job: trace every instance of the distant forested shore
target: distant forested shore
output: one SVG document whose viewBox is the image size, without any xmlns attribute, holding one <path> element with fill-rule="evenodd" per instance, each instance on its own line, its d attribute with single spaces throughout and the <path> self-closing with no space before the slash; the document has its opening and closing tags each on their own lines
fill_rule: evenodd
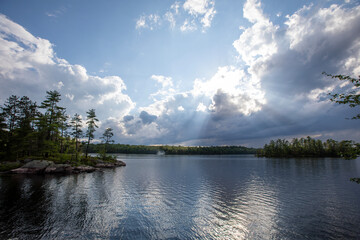
<svg viewBox="0 0 360 240">
<path fill-rule="evenodd" d="M 210 155 L 233 154 L 255 154 L 258 149 L 254 148 L 249 148 L 242 146 L 197 146 L 193 147 L 189 146 L 172 146 L 166 145 L 156 146 L 140 145 L 118 144 L 111 144 L 107 146 L 107 153 L 137 154 L 158 154 L 181 155 Z M 88 148 L 88 153 L 97 153 L 104 148 L 104 144 L 90 144 Z"/>
<path fill-rule="evenodd" d="M 329 139 L 325 141 L 317 140 L 310 137 L 305 138 L 295 138 L 290 141 L 283 139 L 271 140 L 269 144 L 265 144 L 263 148 L 257 150 L 257 157 L 268 157 L 270 158 L 275 157 L 340 157 L 347 159 L 353 159 L 357 157 L 360 153 L 360 144 L 350 140 L 336 141 L 332 139 Z"/>
</svg>

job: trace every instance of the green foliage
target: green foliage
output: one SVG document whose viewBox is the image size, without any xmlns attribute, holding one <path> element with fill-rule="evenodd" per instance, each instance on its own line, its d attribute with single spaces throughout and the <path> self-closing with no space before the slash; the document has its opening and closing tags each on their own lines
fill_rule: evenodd
<svg viewBox="0 0 360 240">
<path fill-rule="evenodd" d="M 22 164 L 19 162 L 7 162 L 1 163 L 0 161 L 0 172 L 4 172 L 9 171 L 16 168 L 20 167 Z"/>
<path fill-rule="evenodd" d="M 15 161 L 22 161 L 26 159 L 42 159 L 51 160 L 57 163 L 68 163 L 72 165 L 95 165 L 97 158 L 89 157 L 86 150 L 85 157 L 81 153 L 82 148 L 80 140 L 83 135 L 82 126 L 82 121 L 79 114 L 75 114 L 73 118 L 69 121 L 65 108 L 60 106 L 61 94 L 56 91 L 47 91 L 45 99 L 39 107 L 26 96 L 20 97 L 13 95 L 6 100 L 4 106 L 0 106 L 0 165 L 5 161 L 14 161 L 6 165 L 1 165 L 1 169 L 10 169 L 16 166 Z M 88 138 L 87 145 L 94 139 L 94 133 L 97 126 L 98 119 L 96 117 L 94 109 L 90 109 L 87 113 L 87 130 L 85 136 Z M 113 136 L 112 129 L 108 128 L 103 135 L 106 145 L 113 142 L 112 138 Z M 110 161 L 114 161 L 114 158 L 105 154 L 103 160 Z"/>
<path fill-rule="evenodd" d="M 136 154 L 155 154 L 163 152 L 163 153 L 171 155 L 209 155 L 232 154 L 252 154 L 256 153 L 256 149 L 252 148 L 248 148 L 241 146 L 218 146 L 202 147 L 172 146 L 154 146 L 138 145 L 116 144 L 112 144 L 107 146 L 107 153 L 113 153 Z M 89 144 L 89 152 L 94 153 L 104 153 L 104 144 Z"/>
<path fill-rule="evenodd" d="M 353 87 L 351 87 L 351 90 L 344 93 L 328 93 L 331 97 L 330 101 L 340 104 L 346 104 L 353 108 L 360 105 L 360 77 L 359 75 L 358 79 L 350 77 L 351 76 L 341 75 L 333 75 L 323 72 L 323 74 L 332 78 L 337 79 L 341 81 L 346 81 L 353 85 Z M 353 117 L 351 118 L 353 119 L 360 119 L 360 113 Z"/>
<path fill-rule="evenodd" d="M 358 184 L 360 184 L 360 178 L 350 178 L 350 181 L 355 182 Z"/>
<path fill-rule="evenodd" d="M 320 140 L 316 140 L 310 137 L 305 138 L 301 138 L 299 139 L 295 138 L 290 142 L 287 140 L 278 139 L 277 141 L 271 140 L 269 144 L 265 144 L 264 148 L 257 151 L 257 156 L 262 157 L 342 157 L 346 159 L 354 159 L 360 154 L 359 149 L 359 145 L 354 143 L 353 141 L 344 141 L 338 142 L 334 140 L 330 139 L 324 142 Z"/>
<path fill-rule="evenodd" d="M 82 120 L 81 119 L 79 114 L 78 116 L 77 112 L 71 120 L 70 123 L 72 127 L 72 131 L 71 134 L 74 138 L 75 140 L 75 151 L 76 161 L 78 161 L 79 149 L 80 149 L 79 145 L 80 145 L 79 139 L 83 136 L 83 132 L 81 128 L 82 124 Z"/>
<path fill-rule="evenodd" d="M 87 148 L 86 146 L 85 157 L 89 156 L 88 155 L 88 148 L 91 141 L 92 140 L 94 139 L 94 133 L 98 127 L 96 123 L 99 121 L 96 117 L 95 110 L 96 109 L 90 109 L 87 113 L 87 119 L 86 123 L 88 127 L 87 131 L 85 136 L 88 137 Z"/>
<path fill-rule="evenodd" d="M 107 149 L 109 144 L 109 143 L 113 143 L 115 142 L 111 139 L 113 136 L 114 135 L 112 131 L 114 130 L 111 128 L 106 128 L 105 132 L 104 132 L 102 137 L 100 138 L 103 139 L 104 145 L 102 146 L 105 148 L 98 153 L 103 156 L 101 157 L 106 158 Z"/>
</svg>

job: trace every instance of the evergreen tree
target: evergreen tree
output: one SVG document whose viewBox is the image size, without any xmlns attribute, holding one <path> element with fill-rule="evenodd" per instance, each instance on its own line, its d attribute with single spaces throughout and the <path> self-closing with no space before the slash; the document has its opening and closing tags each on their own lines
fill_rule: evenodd
<svg viewBox="0 0 360 240">
<path fill-rule="evenodd" d="M 66 115 L 66 111 L 64 108 L 61 112 L 59 119 L 59 125 L 60 135 L 59 139 L 60 145 L 60 153 L 64 153 L 65 149 L 65 142 L 68 135 L 68 133 L 67 131 L 70 126 L 67 121 L 69 117 Z"/>
<path fill-rule="evenodd" d="M 15 131 L 16 137 L 16 141 L 17 145 L 16 149 L 20 157 L 21 156 L 30 155 L 32 151 L 32 147 L 36 141 L 34 134 L 34 122 L 37 115 L 37 108 L 36 103 L 31 101 L 27 96 L 23 96 L 19 101 L 19 106 L 18 104 L 19 111 L 19 115 L 18 119 L 17 128 Z"/>
<path fill-rule="evenodd" d="M 92 139 L 94 139 L 94 133 L 98 127 L 96 124 L 99 120 L 96 118 L 95 109 L 90 109 L 87 113 L 87 119 L 86 123 L 88 127 L 87 131 L 86 132 L 86 136 L 88 139 L 86 149 L 85 156 L 87 159 L 89 145 Z"/>
<path fill-rule="evenodd" d="M 47 95 L 45 100 L 41 103 L 40 108 L 45 109 L 45 113 L 40 117 L 39 122 L 42 126 L 40 127 L 43 132 L 42 134 L 45 137 L 43 146 L 45 151 L 45 157 L 47 157 L 51 154 L 58 152 L 58 142 L 60 130 L 65 108 L 59 106 L 58 103 L 60 102 L 61 98 L 60 99 L 61 94 L 57 90 L 53 91 L 46 91 Z"/>
<path fill-rule="evenodd" d="M 0 116 L 0 160 L 4 158 L 5 158 L 6 153 L 6 149 L 8 140 L 8 131 L 6 131 L 7 126 L 4 114 L 1 111 Z"/>
<path fill-rule="evenodd" d="M 78 161 L 78 157 L 79 143 L 79 139 L 82 137 L 83 133 L 82 128 L 81 130 L 82 122 L 81 117 L 76 113 L 72 119 L 71 119 L 70 123 L 72 127 L 72 131 L 71 134 L 74 138 L 75 142 L 75 149 L 76 157 L 76 161 Z"/>
<path fill-rule="evenodd" d="M 19 118 L 19 97 L 12 95 L 6 101 L 4 105 L 4 107 L 2 107 L 3 114 L 8 132 L 8 136 L 6 140 L 5 147 L 6 145 L 6 154 L 8 158 L 12 160 L 16 158 L 16 149 L 17 149 L 15 145 L 16 143 L 14 133 L 14 129 L 17 127 Z"/>
<path fill-rule="evenodd" d="M 6 123 L 7 123 L 7 128 L 9 131 L 11 135 L 17 124 L 19 117 L 19 97 L 12 95 L 6 101 L 3 108 L 2 109 Z"/>
<path fill-rule="evenodd" d="M 114 135 L 112 131 L 114 130 L 111 128 L 106 128 L 105 133 L 104 131 L 102 138 L 101 136 L 102 140 L 103 138 L 104 144 L 105 149 L 104 150 L 106 155 L 108 145 L 109 143 L 113 143 L 115 141 L 111 139 L 113 136 Z"/>
</svg>

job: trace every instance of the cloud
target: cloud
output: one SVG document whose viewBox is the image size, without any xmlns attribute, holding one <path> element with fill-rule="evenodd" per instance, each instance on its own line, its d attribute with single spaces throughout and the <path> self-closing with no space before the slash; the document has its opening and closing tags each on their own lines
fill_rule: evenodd
<svg viewBox="0 0 360 240">
<path fill-rule="evenodd" d="M 67 10 L 67 8 L 65 7 L 62 7 L 58 8 L 59 9 L 53 11 L 49 11 L 45 12 L 45 15 L 52 18 L 56 18 L 64 14 Z"/>
<path fill-rule="evenodd" d="M 346 67 L 346 71 L 356 76 L 360 74 L 359 68 L 360 46 L 360 37 L 358 33 L 360 30 L 360 5 L 350 9 L 334 4 L 327 8 L 321 8 L 315 9 L 312 5 L 303 7 L 292 15 L 287 17 L 288 19 L 285 23 L 288 27 L 286 35 L 290 43 L 290 49 L 296 51 L 303 62 L 307 63 L 314 60 L 327 61 L 337 58 L 342 58 L 338 65 Z"/>
<path fill-rule="evenodd" d="M 197 107 L 196 110 L 198 112 L 204 112 L 208 109 L 207 108 L 202 102 L 200 102 Z"/>
<path fill-rule="evenodd" d="M 193 31 L 197 30 L 197 26 L 194 20 L 191 20 L 191 21 L 187 19 L 186 19 L 183 24 L 180 28 L 181 31 L 184 32 L 189 31 Z"/>
<path fill-rule="evenodd" d="M 149 124 L 153 122 L 157 119 L 157 116 L 153 115 L 150 114 L 145 111 L 141 111 L 140 115 L 139 116 L 143 123 L 144 124 Z"/>
<path fill-rule="evenodd" d="M 145 28 L 147 27 L 146 22 L 146 18 L 145 16 L 141 16 L 136 22 L 136 29 Z"/>
<path fill-rule="evenodd" d="M 171 12 L 166 12 L 164 16 L 165 20 L 167 20 L 169 22 L 171 30 L 172 29 L 174 29 L 176 25 L 176 20 L 173 13 Z"/>
<path fill-rule="evenodd" d="M 111 76 L 101 77 L 88 74 L 85 67 L 75 64 L 71 64 L 64 59 L 58 58 L 54 52 L 52 44 L 47 40 L 34 36 L 21 26 L 7 18 L 5 15 L 0 15 L 0 76 L 1 86 L 0 93 L 2 102 L 8 97 L 11 88 L 11 94 L 20 95 L 27 95 L 31 98 L 39 103 L 43 100 L 47 90 L 56 89 L 60 91 L 63 96 L 62 102 L 67 108 L 68 113 L 72 115 L 76 112 L 83 115 L 89 108 L 95 108 L 98 116 L 105 118 L 113 117 L 119 119 L 136 106 L 129 96 L 124 93 L 126 86 L 122 79 L 118 76 Z"/>
<path fill-rule="evenodd" d="M 161 19 L 159 15 L 155 14 L 151 14 L 149 15 L 144 15 L 140 16 L 138 20 L 136 22 L 136 29 L 148 29 L 153 30 L 157 27 L 161 25 Z"/>
<path fill-rule="evenodd" d="M 171 77 L 167 77 L 159 75 L 152 75 L 151 78 L 152 79 L 156 81 L 162 85 L 162 88 L 171 87 L 173 86 L 172 78 Z"/>
<path fill-rule="evenodd" d="M 8 96 L 8 89 L 19 95 L 44 96 L 45 90 L 59 88 L 64 96 L 63 101 L 72 113 L 76 112 L 83 113 L 90 108 L 96 108 L 98 116 L 102 116 L 100 133 L 107 126 L 114 128 L 116 140 L 123 143 L 144 144 L 192 144 L 196 145 L 245 144 L 252 146 L 259 146 L 272 138 L 289 138 L 310 135 L 325 138 L 331 137 L 340 140 L 346 138 L 360 139 L 358 122 L 345 120 L 354 115 L 358 110 L 330 103 L 327 95 L 328 91 L 342 92 L 348 90 L 351 86 L 323 76 L 320 72 L 339 73 L 356 76 L 360 74 L 360 6 L 330 5 L 307 5 L 287 16 L 285 22 L 274 24 L 264 12 L 260 0 L 247 0 L 243 8 L 243 16 L 249 21 L 250 25 L 239 30 L 239 37 L 233 41 L 233 46 L 236 51 L 238 62 L 215 69 L 211 77 L 194 79 L 192 88 L 180 91 L 175 78 L 158 74 L 149 76 L 158 89 L 148 96 L 152 103 L 135 108 L 136 104 L 126 93 L 126 82 L 119 76 L 110 76 L 102 77 L 90 75 L 84 66 L 70 63 L 63 59 L 57 57 L 50 42 L 32 35 L 19 25 L 0 14 L 0 64 L 1 96 Z M 212 1 L 186 1 L 174 3 L 166 12 L 172 14 L 174 24 L 164 18 L 165 14 L 156 16 L 144 15 L 138 19 L 139 29 L 157 27 L 166 20 L 171 26 L 180 28 L 188 21 L 183 31 L 192 26 L 197 29 L 204 29 L 206 24 L 202 20 L 214 5 Z"/>
<path fill-rule="evenodd" d="M 360 54 L 359 6 L 349 8 L 339 5 L 323 7 L 313 5 L 305 6 L 286 18 L 285 25 L 275 25 L 264 13 L 260 1 L 249 0 L 243 5 L 244 16 L 252 25 L 243 29 L 238 39 L 234 40 L 233 45 L 238 54 L 241 65 L 219 67 L 213 76 L 208 79 L 195 79 L 193 89 L 187 92 L 174 91 L 163 95 L 147 107 L 141 108 L 158 117 L 151 124 L 157 130 L 151 141 L 161 143 L 207 145 L 220 144 L 249 144 L 259 146 L 272 138 L 287 138 L 311 135 L 324 139 L 330 137 L 340 140 L 346 138 L 360 139 L 358 134 L 344 135 L 346 133 L 356 132 L 359 128 L 356 122 L 345 120 L 345 117 L 354 115 L 356 110 L 332 104 L 328 99 L 327 93 L 331 91 L 343 91 L 350 87 L 325 77 L 320 72 L 342 73 L 354 75 L 358 74 Z M 199 14 L 203 11 L 201 5 L 191 11 Z M 184 111 L 176 111 L 181 106 Z M 188 128 L 190 131 L 180 131 Z"/>
<path fill-rule="evenodd" d="M 260 62 L 266 60 L 278 51 L 278 44 L 275 38 L 279 26 L 276 26 L 265 17 L 262 11 L 260 1 L 256 0 L 250 0 L 245 3 L 244 8 L 244 17 L 250 21 L 253 25 L 245 30 L 241 35 L 239 39 L 234 42 L 233 45 L 238 52 L 241 58 L 246 64 L 250 66 L 254 66 L 256 62 Z"/>
<path fill-rule="evenodd" d="M 199 15 L 201 19 L 200 21 L 202 24 L 203 28 L 207 28 L 211 26 L 211 23 L 213 18 L 216 13 L 216 11 L 214 8 L 215 3 L 214 1 L 206 0 L 186 0 L 186 1 L 183 6 L 184 9 L 191 15 L 195 17 L 199 17 Z"/>
<path fill-rule="evenodd" d="M 195 80 L 192 92 L 195 96 L 200 96 L 202 95 L 207 96 L 212 100 L 209 109 L 214 113 L 226 116 L 241 113 L 239 114 L 249 115 L 254 112 L 261 110 L 261 106 L 266 103 L 266 100 L 258 82 L 252 79 L 242 70 L 233 66 L 228 66 L 224 67 L 220 67 L 214 76 L 207 81 Z"/>
<path fill-rule="evenodd" d="M 175 29 L 177 22 L 182 22 L 179 28 L 182 32 L 189 31 L 194 31 L 198 29 L 202 29 L 202 32 L 205 32 L 207 28 L 211 27 L 212 21 L 216 13 L 215 6 L 215 1 L 207 0 L 187 0 L 182 4 L 177 1 L 173 3 L 170 7 L 162 16 L 155 14 L 144 15 L 140 16 L 136 22 L 135 29 L 146 29 L 153 30 L 160 25 L 164 21 L 169 23 L 170 29 Z"/>
</svg>

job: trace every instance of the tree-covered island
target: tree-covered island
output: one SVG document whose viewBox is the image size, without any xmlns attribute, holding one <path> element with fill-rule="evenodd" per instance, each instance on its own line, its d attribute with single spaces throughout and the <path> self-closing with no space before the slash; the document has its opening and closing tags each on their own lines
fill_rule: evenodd
<svg viewBox="0 0 360 240">
<path fill-rule="evenodd" d="M 26 96 L 20 97 L 13 95 L 9 97 L 1 107 L 0 118 L 0 172 L 7 171 L 14 168 L 13 172 L 25 173 L 40 172 L 51 173 L 64 172 L 68 173 L 73 172 L 88 172 L 93 171 L 97 168 L 103 168 L 119 166 L 123 166 L 126 164 L 116 160 L 114 157 L 106 155 L 106 149 L 101 151 L 102 154 L 96 157 L 88 155 L 88 149 L 89 145 L 94 138 L 94 132 L 96 131 L 98 119 L 96 117 L 95 110 L 91 109 L 87 112 L 86 127 L 83 127 L 83 121 L 77 112 L 72 118 L 66 114 L 66 109 L 59 105 L 61 98 L 60 92 L 55 91 L 48 91 L 44 101 L 39 105 L 31 100 Z M 80 140 L 85 138 L 87 140 L 84 145 Z M 87 146 L 82 153 L 82 145 Z M 109 136 L 109 131 L 107 130 L 104 135 Z M 108 136 L 106 142 L 110 141 Z"/>
<path fill-rule="evenodd" d="M 94 133 L 98 127 L 98 120 L 94 109 L 89 109 L 86 113 L 86 120 L 82 120 L 78 112 L 71 117 L 66 112 L 66 108 L 60 106 L 61 94 L 57 91 L 47 91 L 45 100 L 38 104 L 26 96 L 20 97 L 14 95 L 10 96 L 0 108 L 0 172 L 11 170 L 16 173 L 34 173 L 81 172 L 89 172 L 98 168 L 120 166 L 126 165 L 109 154 L 114 153 L 137 154 L 205 154 L 209 155 L 218 154 L 255 154 L 257 149 L 238 146 L 186 147 L 182 146 L 154 146 L 119 144 L 113 144 L 113 128 L 107 128 L 100 138 L 103 143 L 97 144 L 91 144 L 95 137 Z M 96 157 L 88 155 L 96 152 Z"/>
<path fill-rule="evenodd" d="M 259 157 L 340 157 L 347 159 L 355 159 L 360 153 L 360 144 L 347 140 L 340 142 L 330 139 L 323 142 L 310 137 L 290 140 L 283 139 L 273 140 L 260 149 L 237 146 L 211 146 L 207 147 L 201 146 L 194 147 L 180 146 L 157 146 L 114 144 L 113 137 L 113 128 L 107 128 L 100 138 L 103 142 L 99 144 L 90 143 L 96 138 L 94 134 L 98 126 L 98 120 L 94 109 L 88 109 L 85 121 L 77 113 L 72 117 L 66 114 L 66 108 L 60 106 L 61 94 L 56 91 L 47 91 L 45 99 L 39 105 L 31 100 L 27 96 L 19 97 L 14 95 L 10 96 L 0 108 L 0 172 L 17 168 L 18 172 L 28 172 L 36 166 L 40 166 L 43 172 L 70 172 L 93 171 L 95 168 L 121 166 L 126 165 L 107 153 L 143 154 L 211 155 L 216 154 L 255 154 Z M 353 90 L 347 93 L 329 93 L 331 101 L 341 104 L 347 104 L 351 107 L 360 106 L 360 97 L 358 91 Z M 343 81 L 348 81 L 354 85 L 353 89 L 358 89 L 360 85 L 360 80 L 346 76 L 325 74 Z M 90 153 L 97 153 L 96 157 L 88 155 Z M 352 118 L 359 119 L 359 115 Z M 24 169 L 18 168 L 22 165 Z"/>
<path fill-rule="evenodd" d="M 272 140 L 261 149 L 257 150 L 257 156 L 262 157 L 342 157 L 346 159 L 353 159 L 360 155 L 360 144 L 350 140 L 344 140 L 339 142 L 332 139 L 329 139 L 324 142 L 312 138 L 308 136 L 307 138 L 295 138 L 290 141 L 284 139 Z M 349 105 L 350 108 L 360 107 L 360 76 L 356 78 L 344 75 L 334 75 L 323 72 L 323 75 L 343 82 L 347 85 L 352 86 L 349 91 L 341 93 L 332 92 L 327 94 L 330 96 L 330 101 L 339 104 Z M 352 117 L 353 120 L 360 119 L 360 114 Z"/>
</svg>

